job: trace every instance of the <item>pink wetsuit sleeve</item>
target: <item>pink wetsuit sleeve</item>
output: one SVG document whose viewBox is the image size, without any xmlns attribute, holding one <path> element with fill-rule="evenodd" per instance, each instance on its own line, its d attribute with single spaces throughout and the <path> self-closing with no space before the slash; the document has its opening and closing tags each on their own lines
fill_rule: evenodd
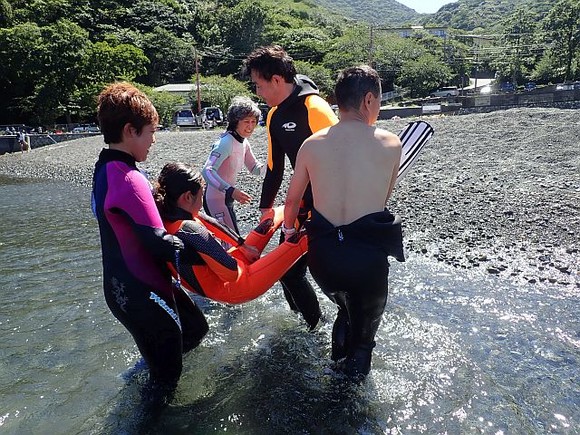
<svg viewBox="0 0 580 435">
<path fill-rule="evenodd" d="M 136 224 L 164 229 L 162 221 L 152 195 L 151 186 L 143 174 L 136 170 L 125 170 L 126 166 L 122 163 L 111 163 L 117 167 L 108 171 L 109 185 L 117 187 L 110 190 L 107 196 L 107 202 L 105 206 L 110 212 L 115 209 L 124 211 Z"/>
</svg>

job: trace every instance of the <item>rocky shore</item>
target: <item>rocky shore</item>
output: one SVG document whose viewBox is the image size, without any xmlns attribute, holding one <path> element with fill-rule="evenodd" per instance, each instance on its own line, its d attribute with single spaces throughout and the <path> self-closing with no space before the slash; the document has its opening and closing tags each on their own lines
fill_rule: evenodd
<svg viewBox="0 0 580 435">
<path fill-rule="evenodd" d="M 433 125 L 436 133 L 414 167 L 396 189 L 389 208 L 404 219 L 407 250 L 429 256 L 459 268 L 474 269 L 518 282 L 550 282 L 571 290 L 580 288 L 580 110 L 522 108 L 483 114 L 423 118 Z M 90 186 L 94 163 L 103 144 L 102 135 L 39 148 L 29 153 L 0 156 L 0 174 L 13 177 L 56 179 Z M 154 177 L 166 161 L 179 160 L 201 166 L 220 130 L 186 132 L 160 132 L 148 160 L 140 166 Z M 240 182 L 242 188 L 255 197 L 252 206 L 237 206 L 241 222 L 254 222 L 257 217 L 256 207 L 260 192 L 260 180 L 243 173 Z M 260 126 L 250 140 L 256 155 L 263 160 L 266 155 L 266 131 Z M 399 119 L 379 122 L 379 126 L 398 133 L 410 119 Z"/>
</svg>

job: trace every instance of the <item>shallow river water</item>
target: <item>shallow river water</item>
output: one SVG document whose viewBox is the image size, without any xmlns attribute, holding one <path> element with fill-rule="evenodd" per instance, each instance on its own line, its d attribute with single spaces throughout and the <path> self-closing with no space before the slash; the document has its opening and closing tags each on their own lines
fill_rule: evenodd
<svg viewBox="0 0 580 435">
<path fill-rule="evenodd" d="M 231 307 L 202 301 L 211 329 L 203 344 L 185 357 L 184 370 L 175 399 L 148 429 L 150 433 L 179 434 L 201 434 L 224 432 L 239 434 L 355 434 L 474 433 L 505 434 L 580 433 L 580 302 L 578 290 L 550 284 L 515 284 L 481 272 L 456 269 L 413 254 L 405 264 L 392 264 L 389 302 L 378 334 L 372 373 L 364 384 L 355 386 L 333 375 L 329 358 L 331 321 L 312 334 L 287 307 L 278 284 L 268 294 L 244 306 Z M 102 296 L 100 251 L 97 225 L 89 211 L 89 189 L 64 183 L 0 178 L 0 282 L 3 298 L 0 308 L 0 434 L 115 434 L 140 432 L 140 387 L 145 373 L 126 381 L 123 376 L 140 358 L 129 334 L 110 314 Z M 335 308 L 320 294 L 325 315 L 332 320 Z"/>
</svg>

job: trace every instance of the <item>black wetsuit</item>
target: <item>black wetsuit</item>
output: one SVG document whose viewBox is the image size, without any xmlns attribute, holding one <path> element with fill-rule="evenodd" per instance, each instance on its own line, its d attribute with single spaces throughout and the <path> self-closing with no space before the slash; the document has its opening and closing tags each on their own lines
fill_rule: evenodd
<svg viewBox="0 0 580 435">
<path fill-rule="evenodd" d="M 298 75 L 295 80 L 295 88 L 292 94 L 279 105 L 271 109 L 267 117 L 268 143 L 268 165 L 261 193 L 260 208 L 271 208 L 281 185 L 284 174 L 285 156 L 288 156 L 290 163 L 294 169 L 298 151 L 303 142 L 315 132 L 338 123 L 338 119 L 326 101 L 320 97 L 316 85 L 306 76 Z M 301 312 L 310 327 L 314 328 L 318 322 L 321 315 L 319 304 L 314 290 L 306 276 L 307 262 L 305 255 L 280 279 L 287 300 L 292 310 Z M 304 205 L 299 216 L 300 225 L 304 222 L 312 205 L 312 196 L 310 186 L 308 186 L 304 198 Z"/>
<path fill-rule="evenodd" d="M 332 359 L 336 361 L 344 359 L 344 371 L 350 375 L 367 375 L 370 369 L 372 350 L 375 344 L 374 338 L 380 323 L 387 299 L 389 264 L 387 257 L 392 256 L 399 261 L 404 261 L 401 225 L 400 221 L 387 210 L 366 215 L 349 224 L 336 227 L 313 208 L 311 218 L 306 224 L 309 239 L 308 264 L 311 274 L 322 290 L 340 308 L 333 328 L 332 351 Z"/>
<path fill-rule="evenodd" d="M 92 205 L 99 224 L 102 251 L 104 296 L 111 312 L 130 332 L 149 368 L 152 381 L 171 387 L 175 386 L 180 376 L 182 368 L 182 354 L 197 346 L 209 329 L 203 314 L 184 291 L 173 286 L 166 262 L 174 259 L 176 249 L 183 244 L 165 231 L 154 201 L 149 183 L 136 167 L 135 160 L 128 154 L 117 150 L 103 149 L 95 166 L 93 182 Z"/>
</svg>

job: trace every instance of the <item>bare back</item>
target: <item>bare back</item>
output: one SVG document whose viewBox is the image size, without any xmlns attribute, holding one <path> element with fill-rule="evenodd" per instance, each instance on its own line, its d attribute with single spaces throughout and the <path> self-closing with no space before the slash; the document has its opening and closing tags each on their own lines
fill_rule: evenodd
<svg viewBox="0 0 580 435">
<path fill-rule="evenodd" d="M 401 144 L 399 138 L 392 133 L 360 122 L 342 122 L 313 136 L 306 141 L 301 152 L 304 156 L 304 162 L 311 182 L 315 208 L 334 225 L 342 225 L 350 223 L 370 213 L 382 211 L 392 191 L 397 175 L 401 153 Z"/>
</svg>

